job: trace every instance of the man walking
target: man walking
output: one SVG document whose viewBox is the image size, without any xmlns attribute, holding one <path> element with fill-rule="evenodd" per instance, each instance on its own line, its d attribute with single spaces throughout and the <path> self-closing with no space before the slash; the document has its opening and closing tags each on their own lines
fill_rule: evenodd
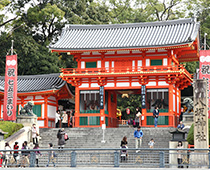
<svg viewBox="0 0 210 170">
<path fill-rule="evenodd" d="M 157 106 L 156 106 L 153 112 L 154 122 L 154 127 L 156 128 L 158 123 L 159 111 Z"/>
<path fill-rule="evenodd" d="M 134 136 L 136 144 L 136 149 L 140 148 L 142 144 L 142 141 L 143 133 L 140 126 L 138 126 L 137 129 L 136 131 L 135 129 Z M 136 153 L 140 152 L 138 151 L 140 150 L 136 150 Z"/>
</svg>

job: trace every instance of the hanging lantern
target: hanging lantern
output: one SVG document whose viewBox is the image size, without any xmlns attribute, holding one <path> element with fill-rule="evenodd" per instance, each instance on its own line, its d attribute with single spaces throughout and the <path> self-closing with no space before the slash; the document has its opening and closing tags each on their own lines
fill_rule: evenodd
<svg viewBox="0 0 210 170">
<path fill-rule="evenodd" d="M 125 93 L 126 94 L 122 94 L 122 98 L 126 97 L 129 98 L 129 95 Z"/>
</svg>

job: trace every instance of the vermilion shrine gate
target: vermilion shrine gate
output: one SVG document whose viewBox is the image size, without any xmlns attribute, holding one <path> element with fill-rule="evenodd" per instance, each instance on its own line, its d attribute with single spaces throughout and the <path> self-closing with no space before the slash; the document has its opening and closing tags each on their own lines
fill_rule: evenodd
<svg viewBox="0 0 210 170">
<path fill-rule="evenodd" d="M 180 91 L 181 90 L 191 85 L 192 81 L 191 75 L 180 62 L 198 61 L 199 57 L 199 23 L 192 19 L 177 20 L 161 22 L 125 24 L 107 25 L 67 25 L 63 30 L 60 39 L 55 44 L 50 46 L 51 52 L 65 53 L 72 55 L 77 62 L 77 68 L 63 68 L 60 77 L 64 80 L 76 87 L 75 92 L 75 127 L 98 127 L 105 123 L 109 127 L 116 127 L 118 122 L 116 118 L 117 100 L 117 91 L 122 90 L 132 90 L 141 92 L 143 86 L 146 94 L 145 103 L 145 108 L 142 108 L 142 126 L 147 127 L 153 126 L 154 122 L 152 115 L 152 111 L 157 104 L 160 108 L 159 127 L 175 127 L 177 118 L 180 113 L 181 100 Z M 104 87 L 103 106 L 100 110 L 99 92 L 100 86 Z"/>
</svg>

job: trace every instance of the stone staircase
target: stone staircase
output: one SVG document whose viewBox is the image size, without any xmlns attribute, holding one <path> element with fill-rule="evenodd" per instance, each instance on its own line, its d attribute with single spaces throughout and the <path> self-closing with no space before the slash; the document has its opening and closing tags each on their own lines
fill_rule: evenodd
<svg viewBox="0 0 210 170">
<path fill-rule="evenodd" d="M 128 144 L 128 148 L 135 148 L 135 140 L 133 135 L 135 128 L 122 127 L 120 128 L 107 128 L 105 131 L 105 143 L 101 143 L 103 136 L 102 129 L 100 128 L 66 128 L 64 132 L 68 133 L 69 139 L 66 143 L 65 148 L 118 148 L 120 147 L 120 143 L 123 137 L 123 136 L 127 136 Z M 168 132 L 172 130 L 172 128 L 142 128 L 143 133 L 144 133 L 142 145 L 142 148 L 148 148 L 148 143 L 152 137 L 155 141 L 155 148 L 168 148 L 169 146 L 169 142 L 172 138 L 170 133 Z M 53 143 L 55 149 L 56 147 L 57 149 L 57 135 L 58 129 L 55 128 L 51 129 L 45 128 L 41 128 L 40 131 L 41 140 L 40 141 L 40 148 L 48 148 L 48 143 Z"/>
<path fill-rule="evenodd" d="M 123 127 L 118 128 L 107 128 L 105 131 L 105 143 L 101 142 L 103 137 L 102 128 L 66 128 L 64 132 L 68 133 L 69 139 L 66 143 L 65 148 L 120 148 L 120 144 L 123 136 L 127 136 L 128 142 L 128 148 L 135 148 L 135 140 L 133 135 L 135 128 Z M 95 166 L 114 166 L 114 151 L 108 151 L 104 150 L 102 151 L 77 151 L 77 166 L 82 166 L 86 165 Z M 130 166 L 145 167 L 143 166 L 154 167 L 159 166 L 159 151 L 154 151 L 151 155 L 151 151 L 143 151 L 140 153 L 136 153 L 133 149 L 128 152 L 128 162 L 124 163 L 120 162 L 120 166 Z M 169 148 L 169 142 L 171 139 L 171 135 L 169 132 L 173 128 L 141 128 L 144 134 L 143 139 L 142 148 L 149 148 L 148 143 L 152 137 L 155 141 L 155 148 Z M 39 141 L 40 149 L 48 148 L 48 143 L 53 143 L 55 149 L 57 149 L 57 133 L 59 129 L 54 128 L 50 129 L 46 128 L 42 128 L 40 131 L 41 140 Z M 56 151 L 57 156 L 56 159 L 56 166 L 70 166 L 71 158 L 71 152 L 65 151 Z M 43 156 L 39 158 L 39 165 L 44 167 L 47 163 L 48 153 L 42 151 Z M 168 156 L 167 154 L 164 161 L 168 162 Z"/>
</svg>

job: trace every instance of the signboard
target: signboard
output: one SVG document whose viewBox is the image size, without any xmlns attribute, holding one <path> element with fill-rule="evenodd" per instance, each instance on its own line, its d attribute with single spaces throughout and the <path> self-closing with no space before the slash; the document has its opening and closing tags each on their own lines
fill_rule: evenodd
<svg viewBox="0 0 210 170">
<path fill-rule="evenodd" d="M 17 96 L 17 55 L 9 55 L 11 56 L 6 56 L 6 60 L 5 75 L 5 79 L 4 96 L 4 102 L 3 111 L 4 111 L 3 115 L 3 119 L 6 120 L 15 121 L 16 119 L 16 114 Z"/>
<path fill-rule="evenodd" d="M 146 108 L 146 87 L 147 86 L 143 85 L 141 87 L 141 97 L 142 105 L 142 109 Z"/>
<path fill-rule="evenodd" d="M 100 98 L 100 109 L 104 109 L 104 86 L 100 86 L 99 94 Z"/>
<path fill-rule="evenodd" d="M 206 79 L 207 81 L 207 94 L 209 94 L 210 86 L 209 87 L 210 81 L 210 50 L 201 50 L 200 53 L 200 64 L 199 69 L 200 67 L 199 72 L 199 79 Z M 210 119 L 210 110 L 208 110 L 208 116 Z M 208 99 L 208 103 L 210 103 L 209 99 L 209 95 L 207 95 Z"/>
<path fill-rule="evenodd" d="M 194 88 L 194 129 L 194 148 L 198 149 L 199 148 L 203 148 L 208 149 L 209 147 L 209 139 L 208 120 L 208 110 L 207 87 L 207 82 L 206 80 L 198 79 L 200 80 L 195 80 L 193 84 Z M 200 159 L 206 160 L 204 159 L 204 157 Z M 201 156 L 200 154 L 199 157 Z"/>
</svg>

